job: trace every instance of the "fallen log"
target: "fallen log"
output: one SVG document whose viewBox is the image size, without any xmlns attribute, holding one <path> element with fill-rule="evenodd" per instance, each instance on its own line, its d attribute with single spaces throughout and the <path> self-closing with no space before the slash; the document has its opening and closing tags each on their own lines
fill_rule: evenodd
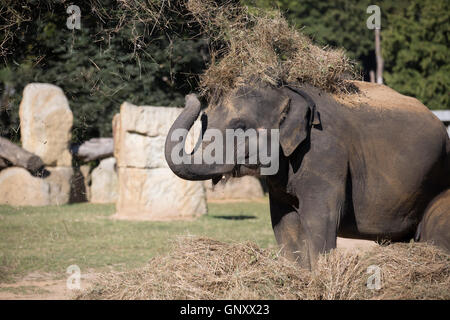
<svg viewBox="0 0 450 320">
<path fill-rule="evenodd" d="M 113 151 L 114 143 L 113 138 L 93 138 L 80 145 L 72 145 L 71 150 L 72 154 L 78 159 L 86 162 L 94 160 L 99 160 L 113 156 Z"/>
<path fill-rule="evenodd" d="M 0 158 L 0 170 L 1 170 L 7 167 L 8 165 L 3 158 Z"/>
<path fill-rule="evenodd" d="M 40 157 L 16 145 L 5 138 L 0 137 L 0 158 L 3 158 L 3 160 L 6 160 L 13 166 L 23 167 L 32 173 L 36 173 L 37 172 L 44 167 L 44 164 Z M 3 161 L 5 163 L 6 167 L 7 165 L 6 161 Z"/>
</svg>

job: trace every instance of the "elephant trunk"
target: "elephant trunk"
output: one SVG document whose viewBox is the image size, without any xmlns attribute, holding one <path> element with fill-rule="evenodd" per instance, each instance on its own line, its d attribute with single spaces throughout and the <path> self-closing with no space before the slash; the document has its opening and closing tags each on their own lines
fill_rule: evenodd
<svg viewBox="0 0 450 320">
<path fill-rule="evenodd" d="M 191 154 L 186 154 L 184 143 L 186 140 L 187 133 L 190 129 L 199 115 L 201 107 L 200 102 L 188 103 L 193 101 L 187 100 L 186 107 L 175 121 L 170 129 L 165 142 L 165 158 L 171 170 L 180 178 L 188 180 L 200 180 L 217 179 L 218 177 L 222 177 L 222 168 L 215 164 L 194 164 L 195 152 L 198 152 L 202 144 L 201 134 L 194 150 Z M 185 133 L 183 140 L 183 144 L 179 154 L 174 153 L 179 159 L 183 159 L 182 163 L 173 159 L 174 155 L 173 152 L 175 148 L 179 148 L 180 140 L 180 134 L 173 134 L 178 129 L 183 129 Z"/>
</svg>

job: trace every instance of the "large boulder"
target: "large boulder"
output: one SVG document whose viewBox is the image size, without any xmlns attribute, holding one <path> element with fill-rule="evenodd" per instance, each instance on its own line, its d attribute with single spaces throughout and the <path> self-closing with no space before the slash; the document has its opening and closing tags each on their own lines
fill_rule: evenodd
<svg viewBox="0 0 450 320">
<path fill-rule="evenodd" d="M 50 185 L 43 179 L 33 177 L 26 169 L 18 167 L 10 167 L 0 172 L 0 204 L 7 204 L 13 206 L 42 206 L 50 204 Z"/>
<path fill-rule="evenodd" d="M 117 213 L 115 217 L 125 219 L 148 220 L 166 220 L 187 219 L 199 216 L 207 212 L 205 197 L 205 192 L 202 183 L 191 181 L 183 180 L 174 175 L 170 169 L 166 168 L 147 169 L 129 168 L 119 168 L 119 198 L 116 205 Z"/>
<path fill-rule="evenodd" d="M 23 148 L 39 156 L 47 166 L 56 166 L 71 167 L 71 155 L 68 148 L 71 137 L 71 132 L 73 120 L 73 116 L 67 99 L 62 90 L 58 87 L 50 84 L 38 83 L 31 83 L 26 86 L 23 92 L 23 97 L 19 109 L 21 132 L 21 139 Z"/>
<path fill-rule="evenodd" d="M 181 108 L 143 106 L 136 106 L 126 102 L 121 105 L 120 114 L 114 116 L 113 121 L 114 151 L 118 167 L 128 167 L 148 169 L 155 168 L 168 168 L 164 155 L 164 147 L 167 134 L 171 126 L 183 109 Z M 189 151 L 194 147 L 195 138 L 199 136 L 201 131 L 201 125 L 199 121 L 196 121 L 187 138 L 186 145 L 186 150 Z"/>
<path fill-rule="evenodd" d="M 16 205 L 35 205 L 64 204 L 69 202 L 71 195 L 71 183 L 73 174 L 72 159 L 69 148 L 73 118 L 67 98 L 59 87 L 50 84 L 40 83 L 31 83 L 25 87 L 19 111 L 21 131 L 22 148 L 39 156 L 45 165 L 45 174 L 40 178 L 16 169 L 8 172 L 3 179 L 9 181 L 15 177 L 22 181 L 29 181 L 29 186 L 20 186 L 17 181 L 13 183 L 18 186 L 1 200 Z M 31 190 L 30 185 L 36 187 L 34 194 Z"/>
<path fill-rule="evenodd" d="M 49 174 L 44 179 L 50 186 L 50 205 L 60 205 L 68 203 L 70 199 L 71 187 L 71 183 L 73 175 L 73 167 L 45 167 Z"/>
<path fill-rule="evenodd" d="M 118 196 L 118 180 L 116 171 L 115 166 L 116 162 L 115 158 L 111 157 L 102 160 L 98 166 L 92 171 L 91 176 L 91 180 L 90 193 L 91 195 L 90 202 L 95 203 L 116 203 Z"/>
<path fill-rule="evenodd" d="M 25 169 L 18 167 L 10 167 L 0 172 L 0 203 L 15 206 L 33 206 L 56 205 L 67 203 L 69 199 L 71 186 L 72 168 L 63 167 L 49 168 L 43 177 L 36 177 L 32 175 Z"/>
<path fill-rule="evenodd" d="M 185 181 L 176 177 L 168 167 L 164 155 L 164 147 L 167 134 L 172 124 L 181 112 L 181 108 L 138 106 L 125 102 L 121 105 L 120 113 L 113 118 L 114 154 L 117 161 L 119 188 L 119 194 L 116 206 L 117 213 L 115 217 L 120 219 L 153 220 L 188 219 L 207 213 L 205 191 L 202 182 Z M 201 124 L 196 122 L 188 137 L 186 144 L 188 151 L 193 148 L 195 139 L 200 134 Z"/>
<path fill-rule="evenodd" d="M 118 160 L 121 167 L 130 167 L 146 169 L 168 167 L 164 154 L 165 136 L 161 135 L 152 137 L 129 132 L 125 132 L 122 136 L 122 142 L 120 146 L 120 154 Z"/>
<path fill-rule="evenodd" d="M 222 200 L 245 199 L 251 199 L 263 197 L 264 193 L 260 181 L 256 177 L 250 176 L 246 176 L 238 178 L 231 178 L 225 182 L 221 181 L 213 187 L 211 180 L 204 181 L 205 186 L 208 200 Z"/>
<path fill-rule="evenodd" d="M 121 105 L 120 112 L 122 129 L 126 132 L 131 132 L 151 137 L 159 136 L 167 133 L 175 120 L 181 112 L 182 108 L 147 106 L 136 106 L 130 103 L 126 102 Z"/>
</svg>

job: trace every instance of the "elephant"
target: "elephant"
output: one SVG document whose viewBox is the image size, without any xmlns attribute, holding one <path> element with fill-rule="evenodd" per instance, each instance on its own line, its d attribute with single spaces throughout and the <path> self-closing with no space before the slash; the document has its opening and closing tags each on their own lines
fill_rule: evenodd
<svg viewBox="0 0 450 320">
<path fill-rule="evenodd" d="M 419 225 L 415 240 L 418 241 L 430 242 L 442 248 L 444 248 L 447 253 L 450 253 L 450 235 L 449 237 L 450 229 L 450 188 L 433 199 L 427 208 L 420 224 Z"/>
<path fill-rule="evenodd" d="M 212 180 L 216 183 L 226 176 L 259 175 L 262 168 L 261 164 L 180 162 L 173 161 L 173 154 L 179 152 L 183 159 L 193 160 L 201 148 L 206 148 L 211 142 L 201 138 L 212 128 L 224 132 L 228 129 L 277 129 L 279 143 L 270 152 L 279 152 L 277 173 L 264 176 L 268 188 L 272 228 L 281 251 L 287 258 L 296 261 L 303 267 L 312 269 L 316 267 L 319 255 L 336 247 L 337 237 L 381 241 L 404 242 L 418 236 L 417 231 L 426 209 L 433 199 L 450 187 L 450 142 L 445 126 L 430 110 L 416 99 L 402 95 L 384 85 L 353 80 L 353 86 L 360 93 L 337 95 L 307 84 L 271 84 L 254 81 L 239 86 L 211 103 L 201 115 L 202 133 L 193 152 L 187 153 L 184 147 L 173 151 L 183 142 L 182 138 L 174 139 L 173 134 L 178 128 L 189 130 L 202 111 L 199 104 L 187 105 L 169 130 L 165 146 L 165 156 L 170 169 L 180 178 L 190 180 Z M 440 229 L 441 237 L 448 239 L 449 231 Z"/>
</svg>

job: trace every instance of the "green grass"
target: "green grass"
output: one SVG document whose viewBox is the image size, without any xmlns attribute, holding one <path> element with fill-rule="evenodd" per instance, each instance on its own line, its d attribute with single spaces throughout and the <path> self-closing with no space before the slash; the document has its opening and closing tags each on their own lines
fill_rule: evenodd
<svg viewBox="0 0 450 320">
<path fill-rule="evenodd" d="M 108 268 L 121 269 L 141 266 L 153 256 L 166 252 L 170 245 L 170 241 L 179 235 L 193 235 L 204 236 L 223 241 L 252 241 L 263 247 L 275 245 L 275 241 L 271 227 L 268 203 L 244 202 L 240 203 L 213 203 L 208 205 L 209 214 L 193 221 L 149 222 L 126 221 L 109 219 L 115 211 L 114 205 L 76 204 L 60 206 L 36 207 L 22 207 L 18 208 L 0 205 L 0 282 L 8 282 L 17 277 L 32 272 L 48 272 L 64 276 L 68 266 L 75 264 L 83 271 L 103 271 Z"/>
</svg>

